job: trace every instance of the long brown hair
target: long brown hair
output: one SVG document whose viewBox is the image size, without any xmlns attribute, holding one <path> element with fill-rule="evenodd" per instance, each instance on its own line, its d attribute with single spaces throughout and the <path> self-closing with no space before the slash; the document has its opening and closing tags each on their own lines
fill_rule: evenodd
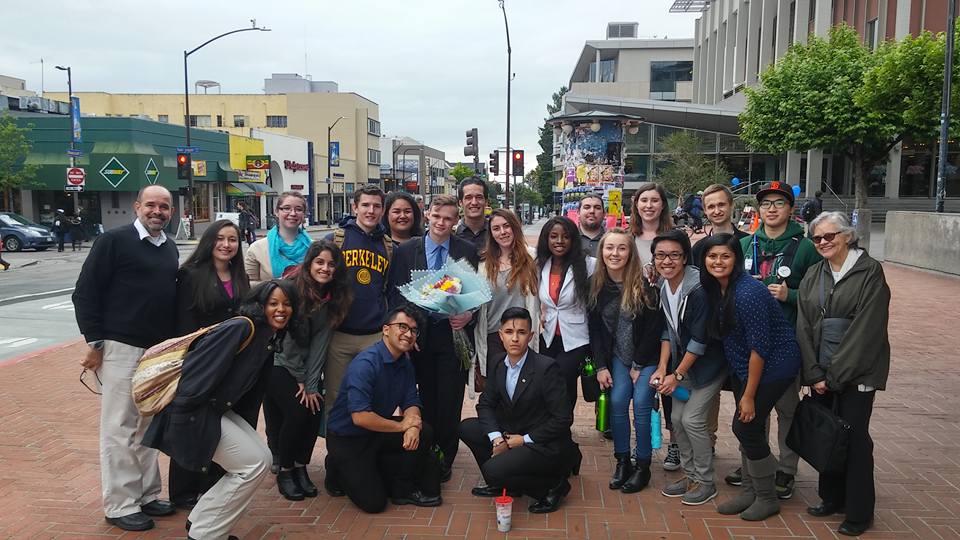
<svg viewBox="0 0 960 540">
<path fill-rule="evenodd" d="M 605 246 L 612 236 L 621 235 L 626 236 L 629 254 L 624 270 L 623 283 L 623 290 L 620 307 L 621 311 L 634 316 L 643 308 L 654 309 L 658 302 L 655 289 L 647 282 L 635 243 L 628 232 L 619 228 L 614 228 L 606 232 L 602 237 L 598 247 L 596 268 L 591 280 L 591 305 L 594 306 L 600 293 L 611 279 L 603 255 Z"/>
<path fill-rule="evenodd" d="M 511 229 L 514 237 L 510 252 L 511 270 L 507 280 L 507 288 L 511 289 L 515 284 L 519 284 L 521 293 L 526 296 L 537 294 L 539 274 L 534 260 L 528 252 L 520 221 L 513 212 L 503 209 L 497 209 L 492 211 L 485 235 L 485 247 L 481 254 L 484 261 L 484 266 L 490 286 L 495 286 L 499 269 L 499 259 L 501 255 L 501 248 L 494 238 L 491 226 L 492 220 L 497 217 L 503 218 Z M 579 241 L 578 237 L 573 241 Z"/>
<path fill-rule="evenodd" d="M 353 292 L 349 282 L 347 268 L 341 251 L 334 242 L 327 240 L 319 240 L 311 244 L 293 280 L 295 284 L 301 304 L 298 314 L 304 318 L 326 304 L 329 310 L 329 325 L 335 328 L 339 326 L 347 316 L 353 300 Z M 335 266 L 333 277 L 330 283 L 323 285 L 316 282 L 311 275 L 310 271 L 313 260 L 325 251 L 330 252 Z"/>
<path fill-rule="evenodd" d="M 656 233 L 659 234 L 672 229 L 672 224 L 670 214 L 669 203 L 665 189 L 660 183 L 649 182 L 640 185 L 633 195 L 631 203 L 630 235 L 639 236 L 643 233 L 643 222 L 637 207 L 640 195 L 648 191 L 656 191 L 660 197 L 662 202 L 662 207 L 658 222 Z"/>
</svg>

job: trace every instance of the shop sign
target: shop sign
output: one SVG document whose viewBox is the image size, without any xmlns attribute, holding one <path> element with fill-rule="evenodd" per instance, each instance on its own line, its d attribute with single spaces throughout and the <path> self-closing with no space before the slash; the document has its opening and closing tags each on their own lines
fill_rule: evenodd
<svg viewBox="0 0 960 540">
<path fill-rule="evenodd" d="M 304 185 L 300 184 L 293 184 L 289 187 L 294 191 L 301 191 L 304 189 Z"/>
<path fill-rule="evenodd" d="M 203 160 L 191 160 L 192 168 L 192 173 L 194 177 L 207 177 L 207 162 Z"/>
<path fill-rule="evenodd" d="M 309 172 L 309 165 L 290 160 L 284 160 L 283 163 L 285 169 L 293 171 L 298 171 Z"/>
<path fill-rule="evenodd" d="M 159 178 L 159 171 L 152 157 L 148 162 L 144 170 L 145 178 L 149 184 L 156 184 Z"/>
<path fill-rule="evenodd" d="M 242 182 L 262 182 L 262 177 L 259 171 L 242 171 L 237 171 L 238 176 L 238 180 Z"/>
<path fill-rule="evenodd" d="M 129 171 L 114 155 L 99 171 L 101 175 L 109 184 L 116 189 L 129 174 Z"/>
<path fill-rule="evenodd" d="M 246 158 L 246 170 L 270 170 L 271 155 L 248 155 Z"/>
</svg>

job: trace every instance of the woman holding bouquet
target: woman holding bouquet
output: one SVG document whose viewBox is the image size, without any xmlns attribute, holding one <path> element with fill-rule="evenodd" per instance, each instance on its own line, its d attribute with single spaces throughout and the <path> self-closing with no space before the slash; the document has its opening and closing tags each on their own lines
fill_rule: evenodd
<svg viewBox="0 0 960 540">
<path fill-rule="evenodd" d="M 571 408 L 576 404 L 578 371 L 589 352 L 590 339 L 587 318 L 590 293 L 590 278 L 596 266 L 596 259 L 585 254 L 580 239 L 580 233 L 573 221 L 565 217 L 554 217 L 547 221 L 541 231 L 536 251 L 536 259 L 540 274 L 539 298 L 542 329 L 539 352 L 556 360 L 560 367 L 565 383 Z"/>
<path fill-rule="evenodd" d="M 611 229 L 601 239 L 598 250 L 599 257 L 591 285 L 591 302 L 589 314 L 589 332 L 593 358 L 597 368 L 597 380 L 602 390 L 609 389 L 616 469 L 608 487 L 627 493 L 637 493 L 649 483 L 652 451 L 650 433 L 650 414 L 656 390 L 648 383 L 658 364 L 664 322 L 655 288 L 645 279 L 634 239 L 622 229 Z M 630 459 L 630 440 L 629 407 L 633 400 L 636 470 Z"/>
<path fill-rule="evenodd" d="M 492 363 L 502 361 L 507 354 L 499 335 L 500 317 L 507 309 L 514 307 L 526 308 L 530 313 L 539 313 L 538 275 L 535 263 L 536 251 L 527 245 L 523 235 L 521 223 L 513 212 L 503 209 L 497 209 L 492 212 L 486 232 L 478 275 L 488 281 L 493 298 L 479 309 L 474 333 L 476 349 L 476 364 L 469 377 L 476 377 L 477 367 L 483 379 L 491 370 Z M 533 338 L 532 347 L 536 352 L 538 348 L 538 330 L 535 326 L 532 330 Z"/>
</svg>

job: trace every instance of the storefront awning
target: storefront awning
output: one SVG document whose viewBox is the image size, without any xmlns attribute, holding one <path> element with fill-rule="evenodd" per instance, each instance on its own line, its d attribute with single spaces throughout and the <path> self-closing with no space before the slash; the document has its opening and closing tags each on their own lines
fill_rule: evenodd
<svg viewBox="0 0 960 540">
<path fill-rule="evenodd" d="M 226 184 L 226 192 L 228 196 L 242 197 L 246 196 L 257 195 L 262 193 L 271 194 L 276 194 L 277 192 L 270 186 L 264 183 L 244 182 L 234 182 Z"/>
</svg>

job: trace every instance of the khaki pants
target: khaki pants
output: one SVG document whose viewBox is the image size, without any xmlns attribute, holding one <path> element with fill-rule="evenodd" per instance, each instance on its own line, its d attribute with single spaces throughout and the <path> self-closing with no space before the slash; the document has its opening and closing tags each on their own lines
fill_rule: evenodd
<svg viewBox="0 0 960 540">
<path fill-rule="evenodd" d="M 140 415 L 132 399 L 132 377 L 144 349 L 108 340 L 104 342 L 103 362 L 98 372 L 102 385 L 100 428 L 100 453 L 101 485 L 105 517 L 116 518 L 140 512 L 140 506 L 156 500 L 161 492 L 161 479 L 157 460 L 159 451 L 140 445 L 151 419 Z"/>
<path fill-rule="evenodd" d="M 375 344 L 382 339 L 382 333 L 367 335 L 355 335 L 334 331 L 328 349 L 327 358 L 324 368 L 325 414 L 328 415 L 336 400 L 342 380 L 349 364 L 361 351 Z"/>
<path fill-rule="evenodd" d="M 718 376 L 716 380 L 700 388 L 693 388 L 691 384 L 685 381 L 679 384 L 690 390 L 690 398 L 685 402 L 678 399 L 673 399 L 672 420 L 675 437 L 680 451 L 682 467 L 687 478 L 706 486 L 714 486 L 714 468 L 713 443 L 710 436 L 708 418 L 715 402 L 719 402 L 719 392 L 725 378 Z"/>
<path fill-rule="evenodd" d="M 227 538 L 231 528 L 241 517 L 266 474 L 272 461 L 270 450 L 254 428 L 233 411 L 227 411 L 221 419 L 221 437 L 212 459 L 226 471 L 223 477 L 199 499 L 188 518 L 191 522 L 190 537 L 200 539 L 216 539 Z"/>
</svg>

